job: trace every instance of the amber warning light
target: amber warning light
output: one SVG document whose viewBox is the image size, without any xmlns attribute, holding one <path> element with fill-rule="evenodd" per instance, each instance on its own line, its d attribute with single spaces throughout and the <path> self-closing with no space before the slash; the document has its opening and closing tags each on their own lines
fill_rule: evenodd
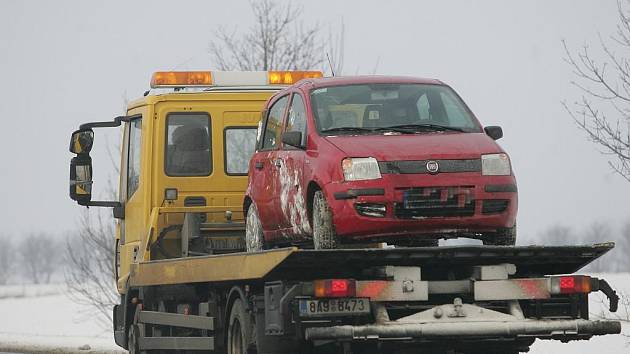
<svg viewBox="0 0 630 354">
<path fill-rule="evenodd" d="M 273 85 L 289 85 L 307 78 L 318 78 L 324 75 L 318 71 L 213 71 L 168 71 L 154 73 L 151 80 L 151 88 L 170 87 L 196 87 L 219 86 L 250 86 Z"/>
</svg>

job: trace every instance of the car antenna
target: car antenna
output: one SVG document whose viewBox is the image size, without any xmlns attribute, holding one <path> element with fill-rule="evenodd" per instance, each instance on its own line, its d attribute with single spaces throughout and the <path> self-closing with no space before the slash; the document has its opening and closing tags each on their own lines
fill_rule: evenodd
<svg viewBox="0 0 630 354">
<path fill-rule="evenodd" d="M 328 51 L 326 54 L 330 68 L 332 76 L 333 77 L 335 77 L 335 74 L 332 63 L 329 56 Z"/>
</svg>

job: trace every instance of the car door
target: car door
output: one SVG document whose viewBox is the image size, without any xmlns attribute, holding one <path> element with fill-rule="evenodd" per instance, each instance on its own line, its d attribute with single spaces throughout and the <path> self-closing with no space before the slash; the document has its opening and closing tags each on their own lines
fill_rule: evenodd
<svg viewBox="0 0 630 354">
<path fill-rule="evenodd" d="M 304 100 L 299 93 L 293 92 L 283 132 L 301 132 L 301 146 L 292 146 L 283 143 L 278 153 L 277 161 L 279 162 L 277 179 L 279 208 L 281 212 L 279 216 L 279 223 L 283 234 L 288 234 L 296 238 L 302 238 L 311 234 L 306 202 L 306 188 L 304 184 L 304 175 L 303 170 L 305 158 L 305 151 L 307 135 L 306 112 Z"/>
<path fill-rule="evenodd" d="M 278 207 L 279 203 L 276 199 L 278 189 L 277 182 L 278 167 L 277 165 L 278 150 L 281 144 L 282 125 L 286 111 L 288 100 L 288 94 L 276 100 L 271 106 L 261 128 L 262 129 L 260 146 L 258 151 L 252 158 L 251 165 L 253 168 L 250 176 L 251 180 L 250 194 L 257 208 L 261 222 L 266 238 L 274 238 L 279 227 L 279 219 Z"/>
</svg>

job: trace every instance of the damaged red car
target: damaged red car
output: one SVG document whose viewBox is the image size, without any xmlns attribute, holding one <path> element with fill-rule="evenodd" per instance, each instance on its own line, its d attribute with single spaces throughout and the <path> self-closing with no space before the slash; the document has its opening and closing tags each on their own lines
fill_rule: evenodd
<svg viewBox="0 0 630 354">
<path fill-rule="evenodd" d="M 244 205 L 247 251 L 258 251 L 271 246 L 294 245 L 324 249 L 336 248 L 346 244 L 383 242 L 403 246 L 434 246 L 442 238 L 462 237 L 480 239 L 484 244 L 509 245 L 516 243 L 517 187 L 509 157 L 495 141 L 503 136 L 502 129 L 496 126 L 483 127 L 463 101 L 450 87 L 438 80 L 395 77 L 347 77 L 303 80 L 274 95 L 267 103 L 259 129 L 257 149 L 250 162 L 249 179 Z"/>
</svg>

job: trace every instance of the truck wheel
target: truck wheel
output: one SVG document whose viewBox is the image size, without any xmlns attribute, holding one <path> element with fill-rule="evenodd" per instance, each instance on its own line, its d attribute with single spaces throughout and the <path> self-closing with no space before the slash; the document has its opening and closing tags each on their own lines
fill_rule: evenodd
<svg viewBox="0 0 630 354">
<path fill-rule="evenodd" d="M 314 194 L 312 210 L 313 214 L 312 218 L 313 222 L 313 240 L 315 249 L 335 249 L 337 246 L 337 238 L 334 227 L 332 213 L 322 191 L 318 191 Z"/>
<path fill-rule="evenodd" d="M 241 299 L 238 299 L 234 301 L 231 309 L 228 330 L 227 346 L 228 354 L 244 354 L 248 353 L 248 347 L 252 340 L 252 332 L 251 334 L 252 327 L 251 320 L 246 312 Z"/>
<path fill-rule="evenodd" d="M 484 245 L 512 246 L 516 244 L 516 225 L 512 226 L 514 227 L 501 229 L 495 233 L 487 236 L 482 240 Z"/>
<path fill-rule="evenodd" d="M 252 203 L 248 210 L 247 214 L 245 235 L 246 247 L 246 252 L 258 252 L 264 250 L 264 239 L 262 227 L 255 204 Z"/>
</svg>

